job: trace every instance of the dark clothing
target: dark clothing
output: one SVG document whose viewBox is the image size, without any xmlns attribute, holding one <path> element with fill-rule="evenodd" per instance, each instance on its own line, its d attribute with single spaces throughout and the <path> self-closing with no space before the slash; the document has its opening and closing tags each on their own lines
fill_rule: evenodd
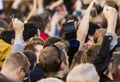
<svg viewBox="0 0 120 82">
<path fill-rule="evenodd" d="M 103 73 L 106 69 L 108 65 L 111 58 L 110 44 L 110 43 L 112 40 L 112 36 L 104 36 L 102 45 L 101 46 L 100 52 L 99 53 L 97 57 L 94 62 L 93 62 L 100 77 L 100 82 L 110 81 L 110 79 L 106 77 Z"/>
<path fill-rule="evenodd" d="M 28 79 L 25 81 L 23 82 L 36 82 L 42 78 L 44 77 L 44 73 L 41 68 L 39 64 L 35 64 L 37 65 L 28 73 Z"/>
<path fill-rule="evenodd" d="M 70 45 L 68 53 L 69 59 L 69 65 L 71 65 L 72 61 L 73 58 L 75 54 L 78 50 L 80 44 L 79 41 L 78 42 L 75 38 L 74 40 L 70 40 L 68 41 Z"/>
<path fill-rule="evenodd" d="M 6 77 L 2 74 L 0 72 L 0 82 L 15 82 L 11 80 Z"/>
</svg>

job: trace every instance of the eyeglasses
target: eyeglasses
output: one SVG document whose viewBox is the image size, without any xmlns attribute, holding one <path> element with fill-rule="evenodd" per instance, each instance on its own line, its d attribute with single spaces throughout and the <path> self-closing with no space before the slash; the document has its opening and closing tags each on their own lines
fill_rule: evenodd
<svg viewBox="0 0 120 82">
<path fill-rule="evenodd" d="M 28 76 L 28 72 L 26 72 L 25 68 L 22 68 L 25 74 L 25 80 Z"/>
</svg>

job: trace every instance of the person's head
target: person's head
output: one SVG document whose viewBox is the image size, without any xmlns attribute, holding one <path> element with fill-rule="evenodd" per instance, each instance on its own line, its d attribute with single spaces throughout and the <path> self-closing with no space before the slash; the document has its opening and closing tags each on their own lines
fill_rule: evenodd
<svg viewBox="0 0 120 82">
<path fill-rule="evenodd" d="M 69 65 L 68 61 L 68 57 L 64 49 L 63 51 L 62 48 L 60 46 L 56 45 L 51 45 L 53 46 L 49 46 L 42 49 L 44 50 L 41 50 L 41 52 L 39 58 L 40 65 L 43 70 L 44 71 L 46 76 L 53 76 L 58 75 L 56 74 L 61 72 L 62 76 L 63 77 L 68 71 L 68 65 Z"/>
<path fill-rule="evenodd" d="M 29 50 L 36 53 L 38 52 L 38 54 L 43 47 L 44 43 L 44 41 L 43 40 L 38 37 L 39 38 L 35 37 L 33 37 L 27 42 L 26 43 L 24 47 L 24 50 Z"/>
<path fill-rule="evenodd" d="M 38 35 L 38 31 L 36 25 L 32 23 L 26 23 L 24 26 L 23 37 L 24 41 L 28 41 L 31 37 L 37 37 Z"/>
<path fill-rule="evenodd" d="M 45 28 L 44 22 L 41 16 L 39 15 L 34 15 L 36 16 L 32 16 L 28 21 L 28 22 L 35 23 L 33 24 L 37 26 L 36 27 L 41 31 L 44 32 Z"/>
<path fill-rule="evenodd" d="M 30 65 L 29 70 L 30 70 L 34 67 L 37 60 L 36 54 L 34 52 L 27 50 L 23 52 L 28 59 L 30 63 Z"/>
<path fill-rule="evenodd" d="M 42 39 L 33 37 L 27 42 L 26 43 L 24 47 L 24 50 L 29 50 L 33 52 L 38 52 L 38 50 L 36 48 L 37 45 L 39 45 L 43 46 L 44 45 L 44 41 Z"/>
<path fill-rule="evenodd" d="M 112 69 L 112 74 L 116 74 L 120 72 L 120 52 L 113 52 L 113 57 L 111 59 L 112 67 L 111 71 Z"/>
<path fill-rule="evenodd" d="M 0 39 L 1 39 L 10 44 L 13 44 L 14 43 L 15 33 L 13 30 L 5 30 L 1 32 Z"/>
<path fill-rule="evenodd" d="M 42 39 L 38 38 L 32 38 L 27 42 L 26 43 L 24 47 L 24 50 L 28 50 L 34 52 L 36 54 L 37 58 L 37 63 L 39 60 L 39 55 L 41 54 L 39 54 L 41 50 L 42 48 L 43 50 L 43 46 L 44 42 Z"/>
<path fill-rule="evenodd" d="M 45 47 L 50 46 L 57 42 L 62 41 L 64 41 L 60 38 L 56 37 L 50 37 L 45 41 L 44 46 Z"/>
<path fill-rule="evenodd" d="M 72 15 L 68 15 L 65 17 L 66 21 L 67 22 L 71 20 L 72 20 L 76 22 L 78 22 L 79 21 L 77 17 L 77 16 Z"/>
<path fill-rule="evenodd" d="M 105 29 L 100 29 L 96 30 L 96 31 L 94 35 L 94 42 L 97 43 L 102 43 L 103 39 L 103 37 L 105 34 L 107 30 Z"/>
<path fill-rule="evenodd" d="M 49 78 L 42 79 L 37 82 L 63 82 L 63 81 L 57 78 L 51 77 L 47 77 Z"/>
<path fill-rule="evenodd" d="M 76 66 L 71 70 L 67 76 L 67 82 L 99 82 L 99 77 L 93 64 L 85 63 L 87 64 L 80 64 Z"/>
<path fill-rule="evenodd" d="M 8 25 L 7 22 L 3 21 L 5 20 L 0 20 L 0 35 L 2 31 L 7 29 Z"/>
<path fill-rule="evenodd" d="M 44 46 L 44 48 L 48 46 L 55 45 L 53 44 L 59 43 L 57 44 L 61 43 L 59 44 L 64 46 L 63 49 L 64 47 L 67 53 L 69 49 L 69 43 L 66 41 L 58 37 L 50 37 L 45 41 Z"/>
<path fill-rule="evenodd" d="M 101 46 L 100 44 L 94 44 L 89 46 L 82 52 L 82 54 L 80 59 L 80 63 L 87 63 L 85 62 L 93 63 L 93 62 L 96 58 L 99 53 Z"/>
<path fill-rule="evenodd" d="M 23 53 L 19 52 L 12 52 L 12 54 L 11 52 L 5 60 L 2 68 L 1 73 L 6 76 L 6 77 L 10 79 L 18 82 L 22 82 L 23 81 L 25 77 L 28 72 L 30 64 L 28 59 L 27 58 Z"/>
</svg>

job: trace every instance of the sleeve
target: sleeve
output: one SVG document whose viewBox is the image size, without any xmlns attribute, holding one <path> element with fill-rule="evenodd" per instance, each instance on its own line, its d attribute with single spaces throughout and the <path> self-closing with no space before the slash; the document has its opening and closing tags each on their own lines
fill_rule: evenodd
<svg viewBox="0 0 120 82">
<path fill-rule="evenodd" d="M 103 73 L 107 67 L 110 60 L 110 55 L 111 53 L 110 48 L 110 44 L 113 38 L 112 37 L 112 36 L 105 35 L 103 38 L 103 43 L 102 43 L 100 51 L 97 57 L 94 62 L 93 62 L 99 75 L 103 74 Z"/>
<path fill-rule="evenodd" d="M 17 38 L 16 38 L 13 46 L 13 50 L 11 51 L 18 51 L 23 52 L 24 48 L 23 49 L 24 45 L 24 40 Z"/>
</svg>

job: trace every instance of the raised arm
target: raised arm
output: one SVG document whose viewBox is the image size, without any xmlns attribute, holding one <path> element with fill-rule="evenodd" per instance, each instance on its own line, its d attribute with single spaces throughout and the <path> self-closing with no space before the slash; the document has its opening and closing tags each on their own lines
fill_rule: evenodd
<svg viewBox="0 0 120 82">
<path fill-rule="evenodd" d="M 16 18 L 13 20 L 13 27 L 15 31 L 15 39 L 13 47 L 13 51 L 18 51 L 23 52 L 24 41 L 23 38 L 24 25 L 21 21 Z"/>
<path fill-rule="evenodd" d="M 83 19 L 82 19 L 77 32 L 77 39 L 80 43 L 79 51 L 80 50 L 81 50 L 84 44 L 86 36 L 87 36 L 89 28 L 89 19 L 91 10 L 93 7 L 94 3 L 97 3 L 96 0 L 92 0 L 94 1 L 92 2 L 91 3 L 86 11 L 85 15 L 83 17 Z"/>
<path fill-rule="evenodd" d="M 26 22 L 34 15 L 37 13 L 37 0 L 33 0 L 33 7 L 29 14 L 28 15 L 25 21 Z"/>
<path fill-rule="evenodd" d="M 111 7 L 105 6 L 103 11 L 104 15 L 107 20 L 108 23 L 107 32 L 103 39 L 103 40 L 100 51 L 97 57 L 94 62 L 94 64 L 98 73 L 100 77 L 102 77 L 103 73 L 107 67 L 111 58 L 111 49 L 113 49 L 117 43 L 117 38 L 115 34 L 115 30 L 117 18 L 117 11 L 115 10 L 116 9 Z M 101 82 L 104 82 L 102 80 L 104 79 L 101 78 Z"/>
</svg>

